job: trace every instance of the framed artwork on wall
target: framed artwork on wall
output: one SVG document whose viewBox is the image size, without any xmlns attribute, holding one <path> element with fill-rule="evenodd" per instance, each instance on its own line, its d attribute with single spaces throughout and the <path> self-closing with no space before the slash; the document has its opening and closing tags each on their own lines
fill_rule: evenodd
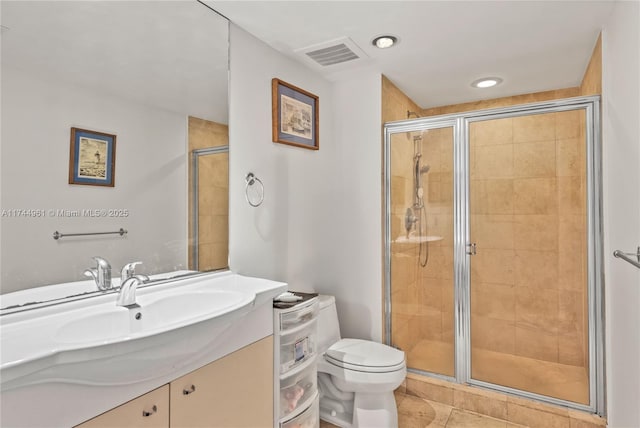
<svg viewBox="0 0 640 428">
<path fill-rule="evenodd" d="M 274 142 L 315 150 L 319 149 L 319 97 L 274 77 L 272 81 L 272 138 Z"/>
<path fill-rule="evenodd" d="M 69 168 L 69 184 L 91 185 L 100 186 L 114 187 L 115 179 L 115 159 L 116 135 L 72 127 L 71 130 L 70 153 Z"/>
</svg>

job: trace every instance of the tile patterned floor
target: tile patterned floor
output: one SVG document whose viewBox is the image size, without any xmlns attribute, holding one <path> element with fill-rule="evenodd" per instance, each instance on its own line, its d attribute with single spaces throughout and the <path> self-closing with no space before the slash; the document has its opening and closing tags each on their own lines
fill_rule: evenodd
<svg viewBox="0 0 640 428">
<path fill-rule="evenodd" d="M 510 423 L 503 420 L 493 418 L 432 401 L 413 396 L 400 393 L 396 393 L 396 400 L 398 408 L 398 422 L 399 428 L 518 428 L 523 428 L 524 426 Z M 321 420 L 320 428 L 336 428 L 336 426 Z"/>
<path fill-rule="evenodd" d="M 398 428 L 546 428 L 606 428 L 606 420 L 590 414 L 560 407 L 552 406 L 515 397 L 511 397 L 461 385 L 454 385 L 432 379 L 425 383 L 423 378 L 414 379 L 412 374 L 407 380 L 407 386 L 402 386 L 395 392 L 398 409 Z M 417 395 L 433 394 L 437 389 L 453 388 L 450 404 L 444 404 L 440 398 L 446 398 L 447 394 L 435 394 L 435 399 L 422 398 Z M 334 425 L 321 421 L 320 428 L 336 428 Z M 404 394 L 410 389 L 418 394 Z"/>
</svg>

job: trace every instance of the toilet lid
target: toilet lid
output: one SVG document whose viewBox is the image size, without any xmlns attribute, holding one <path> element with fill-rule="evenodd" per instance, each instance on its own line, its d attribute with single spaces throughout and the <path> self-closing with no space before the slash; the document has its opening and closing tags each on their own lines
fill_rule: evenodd
<svg viewBox="0 0 640 428">
<path fill-rule="evenodd" d="M 355 339 L 342 339 L 334 344 L 326 351 L 325 356 L 328 362 L 341 367 L 353 370 L 369 372 L 389 372 L 401 369 L 405 366 L 405 359 L 404 352 L 383 344 L 365 340 Z"/>
</svg>

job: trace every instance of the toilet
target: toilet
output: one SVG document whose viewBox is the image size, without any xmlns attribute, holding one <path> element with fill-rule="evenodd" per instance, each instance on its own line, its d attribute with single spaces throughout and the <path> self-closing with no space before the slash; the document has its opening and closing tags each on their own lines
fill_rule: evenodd
<svg viewBox="0 0 640 428">
<path fill-rule="evenodd" d="M 393 391 L 404 381 L 406 374 L 406 365 L 404 352 L 380 343 L 357 339 L 341 339 L 334 296 L 320 295 L 319 300 L 320 313 L 318 319 L 318 385 L 320 393 L 320 418 L 342 428 L 371 428 L 375 427 L 398 428 L 397 408 Z"/>
</svg>

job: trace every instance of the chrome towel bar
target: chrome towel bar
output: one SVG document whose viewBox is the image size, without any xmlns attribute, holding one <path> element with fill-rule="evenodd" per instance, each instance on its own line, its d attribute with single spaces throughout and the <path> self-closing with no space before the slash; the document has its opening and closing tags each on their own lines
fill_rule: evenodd
<svg viewBox="0 0 640 428">
<path fill-rule="evenodd" d="M 80 236 L 99 235 L 114 234 L 118 234 L 121 236 L 123 236 L 128 233 L 128 231 L 120 227 L 119 231 L 107 232 L 101 232 L 83 233 L 79 233 L 63 234 L 57 231 L 56 230 L 53 234 L 53 238 L 54 240 L 58 240 L 59 238 L 75 236 Z"/>
<path fill-rule="evenodd" d="M 639 246 L 636 253 L 625 253 L 619 250 L 615 250 L 613 253 L 614 257 L 623 259 L 624 260 L 631 264 L 640 269 L 640 246 Z M 637 261 L 633 260 L 634 259 L 630 258 L 634 256 L 637 258 Z"/>
</svg>

